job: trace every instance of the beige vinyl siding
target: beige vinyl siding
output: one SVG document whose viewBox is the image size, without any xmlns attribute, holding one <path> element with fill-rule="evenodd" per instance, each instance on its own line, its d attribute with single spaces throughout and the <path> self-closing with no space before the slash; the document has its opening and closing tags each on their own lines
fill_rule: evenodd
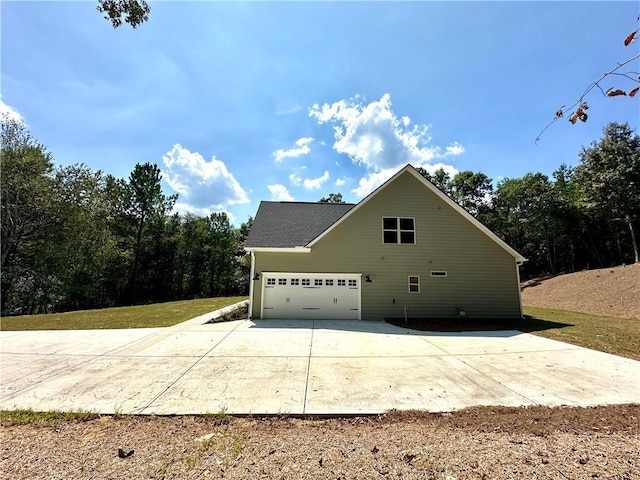
<svg viewBox="0 0 640 480">
<path fill-rule="evenodd" d="M 369 320 L 401 316 L 406 305 L 410 317 L 455 317 L 458 307 L 464 308 L 468 317 L 517 317 L 521 315 L 515 258 L 459 214 L 409 173 L 404 173 L 376 195 L 318 242 L 309 253 L 255 253 L 255 272 L 308 272 L 359 273 L 371 276 L 373 283 L 362 282 L 362 319 Z M 415 217 L 416 244 L 382 244 L 382 219 L 386 217 Z M 261 282 L 255 282 L 252 318 L 260 318 Z M 420 293 L 408 293 L 408 275 L 420 275 Z M 430 277 L 430 270 L 447 271 L 447 277 Z"/>
</svg>

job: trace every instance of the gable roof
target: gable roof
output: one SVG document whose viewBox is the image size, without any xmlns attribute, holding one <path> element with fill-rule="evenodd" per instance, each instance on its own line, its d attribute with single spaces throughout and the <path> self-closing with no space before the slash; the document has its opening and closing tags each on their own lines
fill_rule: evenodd
<svg viewBox="0 0 640 480">
<path fill-rule="evenodd" d="M 425 185 L 430 190 L 434 193 L 463 217 L 506 251 L 515 258 L 517 262 L 524 262 L 528 260 L 521 255 L 480 222 L 467 211 L 418 172 L 412 165 L 408 164 L 366 197 L 329 227 L 312 240 L 306 246 L 310 248 L 322 238 L 368 202 L 372 198 L 377 195 L 400 176 L 408 172 Z"/>
<path fill-rule="evenodd" d="M 284 202 L 262 201 L 259 207 L 246 242 L 246 249 L 259 248 L 286 248 L 303 247 L 323 233 L 328 228 L 335 224 L 339 219 L 356 206 L 355 204 L 295 202 Z"/>
</svg>

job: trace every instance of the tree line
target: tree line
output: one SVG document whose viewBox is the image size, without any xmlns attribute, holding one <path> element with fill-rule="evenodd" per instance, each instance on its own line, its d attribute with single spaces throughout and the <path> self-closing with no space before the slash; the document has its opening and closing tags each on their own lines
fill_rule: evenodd
<svg viewBox="0 0 640 480">
<path fill-rule="evenodd" d="M 137 164 L 126 180 L 78 165 L 55 167 L 51 153 L 31 136 L 23 124 L 3 116 L 1 138 L 1 312 L 3 316 L 160 302 L 225 295 L 244 295 L 248 294 L 250 261 L 243 249 L 253 219 L 235 229 L 224 212 L 205 216 L 171 213 L 178 195 L 166 196 L 161 189 L 161 171 L 152 163 Z M 442 168 L 432 174 L 420 168 L 422 174 L 528 259 L 522 268 L 522 278 L 638 262 L 637 222 L 640 215 L 640 138 L 625 124 L 611 123 L 605 128 L 603 137 L 579 152 L 580 164 L 575 168 L 562 164 L 550 177 L 538 172 L 494 182 L 482 172 L 461 171 L 451 178 Z M 322 202 L 342 203 L 341 194 L 329 194 Z"/>
<path fill-rule="evenodd" d="M 637 226 L 640 215 L 640 137 L 626 124 L 611 123 L 604 128 L 604 137 L 579 151 L 579 164 L 574 168 L 562 163 L 551 177 L 538 172 L 530 172 L 519 178 L 505 178 L 493 186 L 493 181 L 481 172 L 462 171 L 451 178 L 442 168 L 432 174 L 420 168 L 422 174 L 528 259 L 521 271 L 524 278 L 639 262 Z"/>
<path fill-rule="evenodd" d="M 55 168 L 51 153 L 32 137 L 21 122 L 3 117 L 1 136 L 1 285 L 2 315 L 26 314 L 139 304 L 225 295 L 245 295 L 248 291 L 250 266 L 242 248 L 252 220 L 234 229 L 225 213 L 213 213 L 206 217 L 170 213 L 178 196 L 165 196 L 160 186 L 161 176 L 159 168 L 151 163 L 137 164 L 127 179 L 120 179 L 82 165 Z"/>
</svg>

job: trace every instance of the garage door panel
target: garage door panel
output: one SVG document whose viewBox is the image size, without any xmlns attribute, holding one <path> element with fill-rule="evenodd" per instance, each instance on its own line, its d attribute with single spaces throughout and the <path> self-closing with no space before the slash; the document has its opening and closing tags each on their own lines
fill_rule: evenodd
<svg viewBox="0 0 640 480">
<path fill-rule="evenodd" d="M 304 273 L 272 274 L 264 273 L 263 308 L 263 318 L 275 318 L 330 319 L 359 319 L 360 289 L 360 274 L 347 275 L 311 274 Z"/>
</svg>

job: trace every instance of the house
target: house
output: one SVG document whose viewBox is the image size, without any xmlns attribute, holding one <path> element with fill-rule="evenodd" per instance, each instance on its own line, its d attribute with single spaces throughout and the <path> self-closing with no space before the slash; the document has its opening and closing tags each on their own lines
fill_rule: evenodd
<svg viewBox="0 0 640 480">
<path fill-rule="evenodd" d="M 519 280 L 519 267 L 525 259 L 449 197 L 422 176 L 410 164 L 357 204 L 344 204 L 262 201 L 246 243 L 246 249 L 251 255 L 250 317 L 256 319 L 344 319 L 375 320 L 404 317 L 405 309 L 410 318 L 450 318 L 463 315 L 469 318 L 514 318 L 522 316 Z"/>
</svg>

